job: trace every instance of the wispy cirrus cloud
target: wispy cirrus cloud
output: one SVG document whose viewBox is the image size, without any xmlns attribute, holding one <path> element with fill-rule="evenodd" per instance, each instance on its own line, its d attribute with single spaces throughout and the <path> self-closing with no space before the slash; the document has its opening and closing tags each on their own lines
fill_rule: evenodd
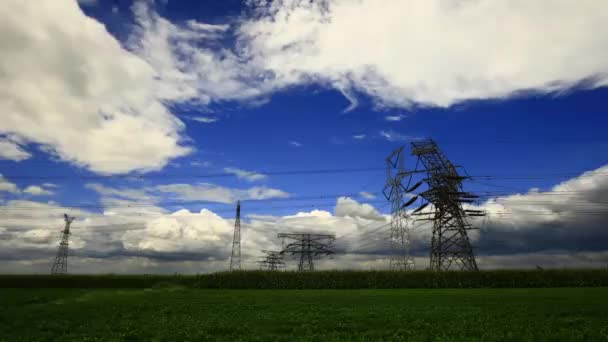
<svg viewBox="0 0 608 342">
<path fill-rule="evenodd" d="M 402 114 L 397 114 L 399 115 L 392 115 L 386 116 L 384 117 L 385 121 L 394 122 L 400 121 L 406 118 L 407 118 L 407 116 Z"/>
<path fill-rule="evenodd" d="M 237 178 L 242 179 L 249 181 L 258 181 L 263 180 L 267 178 L 267 175 L 266 175 L 252 171 L 249 171 L 237 168 L 229 167 L 227 167 L 223 170 L 228 173 L 234 174 Z"/>
<path fill-rule="evenodd" d="M 200 116 L 193 116 L 195 117 L 190 117 L 189 119 L 197 122 L 206 123 L 213 123 L 218 121 L 220 120 L 216 117 Z"/>
<path fill-rule="evenodd" d="M 379 136 L 387 140 L 392 142 L 403 141 L 409 141 L 421 139 L 418 137 L 404 134 L 391 130 L 383 130 L 379 132 Z"/>
</svg>

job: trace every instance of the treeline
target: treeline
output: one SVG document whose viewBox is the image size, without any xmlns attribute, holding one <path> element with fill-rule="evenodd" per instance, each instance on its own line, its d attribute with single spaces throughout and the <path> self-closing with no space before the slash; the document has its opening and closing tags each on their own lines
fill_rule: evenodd
<svg viewBox="0 0 608 342">
<path fill-rule="evenodd" d="M 0 275 L 0 287 L 5 288 L 152 288 L 175 287 L 218 289 L 359 289 L 370 288 L 379 289 L 402 288 L 520 288 L 543 287 L 593 287 L 608 286 L 608 270 L 598 269 L 568 269 L 564 270 L 502 270 L 471 272 L 442 272 L 420 271 L 401 272 L 379 271 L 327 271 L 305 272 L 276 272 L 254 271 L 224 272 L 196 275 L 63 275 L 59 276 L 41 275 Z"/>
</svg>

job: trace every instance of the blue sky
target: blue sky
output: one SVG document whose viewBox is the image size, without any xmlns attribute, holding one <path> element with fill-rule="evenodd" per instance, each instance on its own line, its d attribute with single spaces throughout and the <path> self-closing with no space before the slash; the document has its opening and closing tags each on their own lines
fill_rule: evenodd
<svg viewBox="0 0 608 342">
<path fill-rule="evenodd" d="M 166 215 L 184 209 L 194 214 L 205 208 L 225 219 L 229 227 L 236 199 L 244 200 L 243 211 L 254 223 L 256 215 L 271 215 L 278 221 L 319 208 L 338 220 L 339 196 L 357 201 L 351 218 L 373 206 L 378 214 L 388 214 L 388 206 L 380 194 L 385 180 L 384 159 L 393 149 L 419 138 L 433 137 L 454 163 L 463 166 L 473 178 L 465 188 L 509 201 L 536 188 L 552 202 L 558 185 L 567 181 L 578 195 L 604 186 L 601 172 L 585 181 L 583 172 L 601 169 L 608 161 L 606 56 L 607 36 L 596 34 L 605 5 L 595 0 L 576 7 L 564 1 L 529 4 L 462 4 L 468 12 L 433 1 L 423 5 L 407 2 L 391 2 L 385 8 L 372 0 L 355 4 L 334 0 L 326 13 L 316 2 L 255 2 L 245 6 L 239 1 L 86 1 L 51 6 L 11 5 L 31 27 L 10 20 L 4 27 L 16 43 L 1 48 L 15 51 L 0 69 L 8 71 L 9 91 L 0 97 L 0 106 L 7 117 L 0 126 L 0 195 L 6 213 L 39 204 L 58 209 L 47 217 L 60 226 L 62 210 L 75 210 L 101 221 L 121 210 L 143 217 L 153 210 Z M 8 220 L 0 230 L 17 240 L 25 225 Z M 528 220 L 529 210 L 513 204 L 512 213 L 521 210 L 523 226 L 538 224 Z M 136 228 L 151 234 L 154 224 L 146 221 Z M 555 20 L 567 23 L 568 31 L 551 25 Z M 488 19 L 490 13 L 502 13 L 498 22 Z M 48 238 L 44 246 L 51 252 L 55 241 Z M 51 56 L 43 63 L 35 56 L 42 53 Z M 415 161 L 409 154 L 405 167 L 414 167 Z M 57 14 L 66 17 L 62 24 L 52 20 Z M 418 10 L 430 16 L 425 20 L 414 15 Z M 120 248 L 128 251 L 127 232 Z M 540 23 L 538 13 L 551 8 Z M 510 26 L 512 18 L 520 18 L 519 26 Z M 164 246 L 149 249 L 162 254 Z M 359 31 L 358 21 L 370 28 Z M 140 251 L 148 241 L 138 241 Z M 42 31 L 51 33 L 45 42 Z M 597 185 L 583 189 L 585 182 Z"/>
</svg>

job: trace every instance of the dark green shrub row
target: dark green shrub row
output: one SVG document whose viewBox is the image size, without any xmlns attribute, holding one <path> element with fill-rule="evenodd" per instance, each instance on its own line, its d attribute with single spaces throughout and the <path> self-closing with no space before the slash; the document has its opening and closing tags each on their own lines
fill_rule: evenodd
<svg viewBox="0 0 608 342">
<path fill-rule="evenodd" d="M 403 272 L 375 271 L 327 271 L 306 273 L 290 272 L 227 272 L 210 274 L 197 278 L 196 287 L 203 288 L 302 289 L 348 289 L 371 288 L 500 288 L 533 287 L 583 287 L 608 286 L 608 270 L 557 270 L 535 271 L 509 270 L 505 271 L 456 272 L 435 272 L 425 271 Z"/>
<path fill-rule="evenodd" d="M 174 275 L 170 276 L 156 275 L 72 275 L 58 276 L 36 275 L 0 275 L 0 287 L 31 288 L 148 288 L 177 286 L 195 288 L 234 289 L 350 289 L 373 288 L 502 288 L 545 287 L 589 287 L 608 286 L 608 270 L 547 270 L 541 271 L 503 270 L 498 271 L 462 272 L 436 272 L 424 271 L 402 272 L 376 271 L 322 271 L 306 273 L 292 272 L 272 272 L 254 271 L 226 272 L 198 275 Z"/>
</svg>

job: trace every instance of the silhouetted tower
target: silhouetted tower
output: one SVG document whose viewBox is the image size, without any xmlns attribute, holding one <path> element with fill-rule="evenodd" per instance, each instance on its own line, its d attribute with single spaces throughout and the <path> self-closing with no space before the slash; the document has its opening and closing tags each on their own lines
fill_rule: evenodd
<svg viewBox="0 0 608 342">
<path fill-rule="evenodd" d="M 419 212 L 430 203 L 434 207 L 433 211 L 420 213 L 414 215 L 430 215 L 427 220 L 433 220 L 433 231 L 431 243 L 430 270 L 443 271 L 454 269 L 459 270 L 478 270 L 472 247 L 467 232 L 473 226 L 466 221 L 466 216 L 484 216 L 485 212 L 478 210 L 464 210 L 461 203 L 472 203 L 477 196 L 463 191 L 462 181 L 467 178 L 459 175 L 457 170 L 433 140 L 429 139 L 412 143 L 412 155 L 417 156 L 419 161 L 424 165 L 427 177 L 423 180 L 428 184 L 428 190 L 418 194 L 428 202 L 413 212 Z"/>
<path fill-rule="evenodd" d="M 234 233 L 233 240 L 231 257 L 230 262 L 230 271 L 237 270 L 241 270 L 241 248 L 240 225 L 240 201 L 237 201 L 236 214 Z"/>
<path fill-rule="evenodd" d="M 298 267 L 298 271 L 314 271 L 314 266 L 313 259 L 320 255 L 326 255 L 330 256 L 335 253 L 332 251 L 335 235 L 331 234 L 290 233 L 279 233 L 278 238 L 283 238 L 283 249 L 280 254 L 292 254 L 290 255 L 300 254 L 300 259 Z M 285 239 L 289 239 L 294 241 L 285 245 Z"/>
<path fill-rule="evenodd" d="M 270 271 L 277 271 L 285 268 L 285 263 L 283 260 L 284 256 L 281 251 L 271 251 L 263 250 L 262 252 L 266 254 L 263 260 L 258 261 L 262 269 Z"/>
<path fill-rule="evenodd" d="M 386 159 L 387 180 L 383 191 L 385 198 L 391 202 L 391 233 L 390 242 L 391 254 L 389 266 L 391 270 L 409 270 L 414 269 L 414 261 L 410 254 L 410 239 L 409 218 L 406 212 L 406 207 L 411 202 L 404 203 L 411 178 L 411 174 L 405 173 L 404 168 L 403 146 L 393 151 Z M 408 183 L 404 188 L 403 181 L 407 177 Z"/>
<path fill-rule="evenodd" d="M 62 238 L 58 250 L 57 254 L 51 269 L 51 275 L 60 275 L 67 274 L 68 268 L 68 247 L 70 231 L 70 226 L 73 221 L 76 217 L 70 217 L 66 214 L 64 214 L 65 225 L 64 229 L 62 233 Z"/>
</svg>

